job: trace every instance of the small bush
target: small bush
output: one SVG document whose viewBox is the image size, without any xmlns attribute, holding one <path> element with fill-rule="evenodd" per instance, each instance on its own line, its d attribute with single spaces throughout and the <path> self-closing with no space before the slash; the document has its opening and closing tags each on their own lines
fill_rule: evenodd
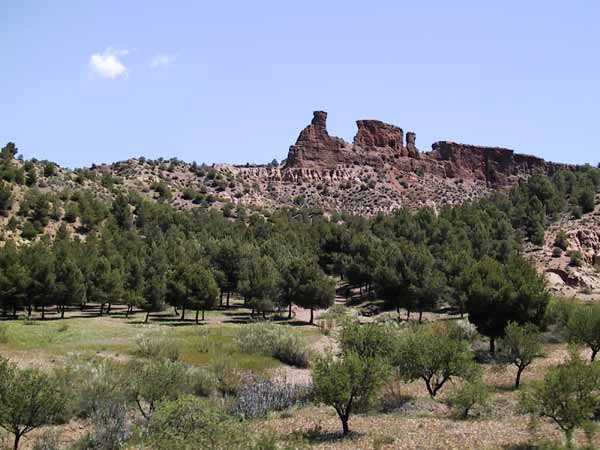
<svg viewBox="0 0 600 450">
<path fill-rule="evenodd" d="M 553 257 L 558 257 L 562 256 L 563 250 L 559 247 L 554 247 L 552 254 Z"/>
<path fill-rule="evenodd" d="M 235 360 L 231 356 L 223 355 L 212 362 L 210 368 L 216 384 L 216 388 L 223 396 L 235 394 L 242 382 L 242 374 Z"/>
<path fill-rule="evenodd" d="M 564 251 L 566 251 L 568 247 L 568 239 L 566 234 L 564 230 L 560 230 L 555 239 L 554 244 L 556 247 Z"/>
<path fill-rule="evenodd" d="M 480 380 L 473 380 L 475 381 L 466 382 L 452 391 L 448 397 L 448 403 L 452 408 L 454 413 L 459 417 L 463 419 L 466 419 L 471 411 L 476 407 L 485 408 L 489 402 L 490 394 L 489 388 Z"/>
<path fill-rule="evenodd" d="M 410 397 L 408 395 L 404 394 L 402 389 L 405 385 L 402 381 L 397 378 L 394 378 L 384 385 L 380 393 L 375 406 L 377 410 L 383 413 L 389 413 L 400 409 L 407 403 Z"/>
<path fill-rule="evenodd" d="M 52 432 L 48 432 L 36 438 L 31 447 L 31 450 L 60 450 L 59 439 L 59 434 Z"/>
<path fill-rule="evenodd" d="M 308 386 L 293 385 L 283 382 L 274 381 L 264 378 L 251 378 L 243 382 L 237 393 L 231 412 L 236 415 L 246 419 L 264 417 L 270 412 L 283 410 L 295 405 L 303 403 L 307 401 L 310 390 Z"/>
<path fill-rule="evenodd" d="M 180 351 L 176 341 L 159 330 L 154 329 L 143 333 L 138 336 L 136 340 L 137 347 L 135 352 L 137 356 L 150 359 L 158 359 L 163 358 L 174 362 L 179 360 L 180 356 Z"/>
<path fill-rule="evenodd" d="M 33 318 L 26 316 L 24 316 L 19 318 L 20 322 L 24 325 L 29 326 L 34 326 L 39 325 L 38 321 L 37 323 Z"/>
<path fill-rule="evenodd" d="M 574 251 L 570 253 L 570 265 L 576 267 L 581 267 L 583 263 L 583 259 L 581 253 L 578 251 Z"/>
<path fill-rule="evenodd" d="M 8 337 L 7 328 L 4 324 L 0 324 L 0 344 L 6 344 L 8 341 Z"/>
<path fill-rule="evenodd" d="M 189 383 L 191 392 L 195 395 L 201 397 L 210 397 L 217 387 L 217 381 L 215 375 L 208 370 L 202 367 L 190 369 L 189 376 Z"/>
<path fill-rule="evenodd" d="M 260 323 L 245 326 L 240 329 L 236 337 L 236 341 L 241 351 L 245 353 L 259 353 L 271 356 L 286 364 L 304 368 L 308 367 L 309 363 L 309 355 L 308 348 L 306 344 L 299 335 L 279 325 Z"/>
</svg>

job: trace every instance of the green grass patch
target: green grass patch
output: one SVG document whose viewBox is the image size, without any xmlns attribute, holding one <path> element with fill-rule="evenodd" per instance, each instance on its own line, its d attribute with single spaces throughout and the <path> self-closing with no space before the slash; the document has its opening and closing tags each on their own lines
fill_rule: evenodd
<svg viewBox="0 0 600 450">
<path fill-rule="evenodd" d="M 182 361 L 194 365 L 208 365 L 225 355 L 231 357 L 240 369 L 260 372 L 281 365 L 278 361 L 269 356 L 240 353 L 233 338 L 238 328 L 245 325 L 199 325 L 174 326 L 151 324 L 147 325 L 130 323 L 119 318 L 99 317 L 46 321 L 39 320 L 26 324 L 23 320 L 2 322 L 2 326 L 6 331 L 6 337 L 0 344 L 0 353 L 16 361 L 40 363 L 51 363 L 72 354 L 87 356 L 102 353 L 108 356 L 116 356 L 136 357 L 137 341 L 140 334 L 159 328 L 165 336 L 174 340 L 179 348 Z"/>
</svg>

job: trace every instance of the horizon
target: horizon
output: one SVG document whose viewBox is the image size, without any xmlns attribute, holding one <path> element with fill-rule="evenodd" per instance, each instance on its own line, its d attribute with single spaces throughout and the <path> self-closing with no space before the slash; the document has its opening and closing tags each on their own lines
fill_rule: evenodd
<svg viewBox="0 0 600 450">
<path fill-rule="evenodd" d="M 590 57 L 600 39 L 600 32 L 594 24 L 600 13 L 600 5 L 582 1 L 567 10 L 558 2 L 505 3 L 490 6 L 464 1 L 448 5 L 438 0 L 407 6 L 385 1 L 370 5 L 367 11 L 359 2 L 304 2 L 302 8 L 265 1 L 250 5 L 234 2 L 206 6 L 181 1 L 178 8 L 137 1 L 121 5 L 102 2 L 47 4 L 28 1 L 6 7 L 2 19 L 4 70 L 0 76 L 6 107 L 0 113 L 0 145 L 12 140 L 26 158 L 48 159 L 71 169 L 141 157 L 242 165 L 282 161 L 315 110 L 328 111 L 328 133 L 350 142 L 356 130 L 355 120 L 376 119 L 416 133 L 418 150 L 429 152 L 434 141 L 448 140 L 467 144 L 506 148 L 559 163 L 596 165 L 598 158 L 591 144 L 600 140 L 596 109 L 600 96 L 597 84 L 600 62 Z"/>
</svg>

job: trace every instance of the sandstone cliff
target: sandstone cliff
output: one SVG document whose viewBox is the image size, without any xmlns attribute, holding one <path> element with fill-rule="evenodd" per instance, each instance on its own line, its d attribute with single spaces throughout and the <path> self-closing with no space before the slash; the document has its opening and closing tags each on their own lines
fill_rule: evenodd
<svg viewBox="0 0 600 450">
<path fill-rule="evenodd" d="M 430 174 L 437 177 L 466 180 L 483 183 L 490 188 L 510 187 L 521 179 L 537 173 L 546 174 L 558 166 L 553 163 L 549 163 L 540 158 L 516 153 L 512 150 L 503 148 L 468 145 L 446 141 L 434 142 L 431 152 L 419 152 L 416 146 L 416 134 L 412 132 L 405 133 L 399 127 L 376 120 L 357 120 L 357 132 L 352 143 L 347 143 L 343 139 L 330 136 L 326 127 L 327 112 L 316 111 L 311 123 L 300 134 L 295 144 L 291 146 L 284 170 L 288 170 L 287 178 L 296 178 L 304 172 L 292 173 L 298 169 L 311 169 L 312 174 L 316 171 L 328 171 L 359 166 L 370 166 L 377 170 L 389 170 L 401 173 L 417 171 L 422 174 Z"/>
</svg>

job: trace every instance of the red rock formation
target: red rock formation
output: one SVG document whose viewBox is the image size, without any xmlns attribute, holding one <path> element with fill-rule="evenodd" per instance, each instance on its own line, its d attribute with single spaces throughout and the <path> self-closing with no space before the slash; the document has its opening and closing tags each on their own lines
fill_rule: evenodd
<svg viewBox="0 0 600 450">
<path fill-rule="evenodd" d="M 326 127 L 326 123 L 327 113 L 322 111 L 315 111 L 310 125 L 302 130 L 295 144 L 290 147 L 288 156 L 286 166 L 290 167 L 307 168 L 334 168 L 339 164 L 345 162 L 344 156 L 341 151 L 347 144 L 340 138 L 330 136 Z"/>
<path fill-rule="evenodd" d="M 290 149 L 285 169 L 297 169 L 328 170 L 359 165 L 368 165 L 379 169 L 388 166 L 401 172 L 421 170 L 426 174 L 439 177 L 479 181 L 490 187 L 501 187 L 513 185 L 520 179 L 536 173 L 547 173 L 554 164 L 533 156 L 516 154 L 511 150 L 503 148 L 467 145 L 446 141 L 435 142 L 432 146 L 432 152 L 420 154 L 415 145 L 416 133 L 406 132 L 406 143 L 404 143 L 404 131 L 399 127 L 376 120 L 357 120 L 358 130 L 351 145 L 342 139 L 330 136 L 326 127 L 326 112 L 316 111 L 312 121 L 300 134 L 296 142 Z"/>
<path fill-rule="evenodd" d="M 407 156 L 414 158 L 418 158 L 419 157 L 419 153 L 416 147 L 416 133 L 412 132 L 407 132 L 406 139 L 407 143 L 406 141 Z"/>
<path fill-rule="evenodd" d="M 359 120 L 356 122 L 358 130 L 353 141 L 353 145 L 365 148 L 387 148 L 393 153 L 401 155 L 404 148 L 403 141 L 404 132 L 401 128 L 376 120 Z"/>
<path fill-rule="evenodd" d="M 515 154 L 513 150 L 496 147 L 486 147 L 461 144 L 448 141 L 441 141 L 433 144 L 430 156 L 441 161 L 450 161 L 448 176 L 453 178 L 458 177 L 474 179 L 486 182 L 487 186 L 507 186 L 513 184 L 520 178 L 537 173 L 546 173 L 549 165 L 542 159 L 532 156 Z"/>
<path fill-rule="evenodd" d="M 286 168 L 330 169 L 346 165 L 369 165 L 377 167 L 394 160 L 405 157 L 418 157 L 418 152 L 414 144 L 415 138 L 414 133 L 407 133 L 407 147 L 404 146 L 404 133 L 401 128 L 376 120 L 360 120 L 356 122 L 358 130 L 351 145 L 347 143 L 342 139 L 330 136 L 326 127 L 326 113 L 321 111 L 315 111 L 311 124 L 302 130 L 295 144 L 290 147 L 286 164 Z"/>
</svg>

